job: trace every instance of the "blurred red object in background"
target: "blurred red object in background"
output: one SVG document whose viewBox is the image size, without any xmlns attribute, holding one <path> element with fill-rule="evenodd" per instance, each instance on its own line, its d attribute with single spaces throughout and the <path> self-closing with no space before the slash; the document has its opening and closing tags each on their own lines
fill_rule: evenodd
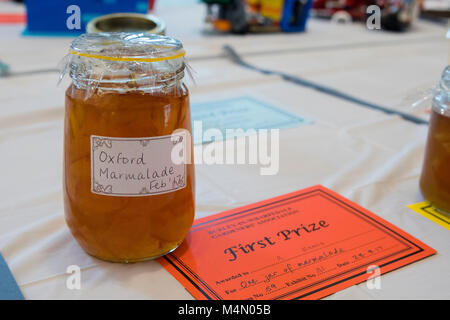
<svg viewBox="0 0 450 320">
<path fill-rule="evenodd" d="M 26 23 L 26 15 L 23 13 L 0 13 L 0 24 L 22 24 Z"/>
<path fill-rule="evenodd" d="M 149 0 L 148 3 L 148 10 L 151 11 L 155 8 L 154 7 L 156 0 Z"/>
<path fill-rule="evenodd" d="M 345 12 L 349 14 L 350 21 L 342 21 L 345 22 L 349 22 L 352 20 L 365 20 L 366 16 L 366 7 L 375 1 L 359 0 L 315 0 L 313 3 L 312 9 L 317 16 L 324 17 L 333 17 L 336 13 Z M 343 14 L 341 18 L 344 18 Z"/>
<path fill-rule="evenodd" d="M 381 28 L 394 31 L 403 31 L 407 29 L 417 17 L 419 8 L 417 0 L 314 0 L 312 8 L 312 13 L 318 17 L 322 17 L 331 18 L 332 21 L 344 23 L 349 23 L 353 21 L 364 21 L 368 18 L 369 14 L 366 10 L 370 5 L 375 5 L 380 9 Z"/>
</svg>

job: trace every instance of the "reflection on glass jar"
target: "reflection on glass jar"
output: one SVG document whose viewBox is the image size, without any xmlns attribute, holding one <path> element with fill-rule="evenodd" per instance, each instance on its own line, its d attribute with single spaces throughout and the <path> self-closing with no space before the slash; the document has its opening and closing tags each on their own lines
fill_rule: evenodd
<svg viewBox="0 0 450 320">
<path fill-rule="evenodd" d="M 450 89 L 450 67 L 447 67 L 443 72 L 439 88 L 434 96 L 425 156 L 420 183 L 420 187 L 423 195 L 429 201 L 439 210 L 450 214 Z"/>
<path fill-rule="evenodd" d="M 184 51 L 179 41 L 167 37 L 145 34 L 101 33 L 80 36 L 72 42 L 70 53 L 65 60 L 73 82 L 66 91 L 64 154 L 64 197 L 66 221 L 72 233 L 86 252 L 103 260 L 122 262 L 131 262 L 155 258 L 174 250 L 184 239 L 193 222 L 194 214 L 194 168 L 191 149 L 191 126 L 188 91 L 182 80 L 184 75 Z M 189 156 L 186 162 L 175 162 L 173 154 Z"/>
</svg>

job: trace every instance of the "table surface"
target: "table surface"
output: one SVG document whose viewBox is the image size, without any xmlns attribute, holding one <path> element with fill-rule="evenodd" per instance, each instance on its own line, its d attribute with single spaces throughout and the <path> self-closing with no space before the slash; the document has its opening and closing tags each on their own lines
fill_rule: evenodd
<svg viewBox="0 0 450 320">
<path fill-rule="evenodd" d="M 442 71 L 449 62 L 446 26 L 419 20 L 409 33 L 394 33 L 367 30 L 364 24 L 335 25 L 325 20 L 309 19 L 307 33 L 234 36 L 203 32 L 204 7 L 191 1 L 177 3 L 171 0 L 159 5 L 156 13 L 168 23 L 168 34 L 182 40 L 187 50 L 190 64 L 195 71 L 196 84 L 190 84 L 192 102 L 203 102 L 232 97 L 251 96 L 305 118 L 313 120 L 313 124 L 280 130 L 280 172 L 273 176 L 260 176 L 258 166 L 242 165 L 197 165 L 196 217 L 202 217 L 321 183 L 384 218 L 437 250 L 438 254 L 382 276 L 381 290 L 369 290 L 363 282 L 330 296 L 325 299 L 417 299 L 450 298 L 450 244 L 448 230 L 408 209 L 407 205 L 423 201 L 418 185 L 428 126 L 414 124 L 394 115 L 389 115 L 288 82 L 275 75 L 264 75 L 234 64 L 224 54 L 222 46 L 229 43 L 247 61 L 260 67 L 282 71 L 341 91 L 374 103 L 426 119 L 424 110 L 411 108 L 411 104 L 437 84 Z M 62 194 L 62 175 L 64 92 L 65 84 L 57 86 L 58 73 L 19 74 L 25 71 L 54 68 L 67 51 L 71 38 L 23 37 L 21 25 L 0 25 L 0 61 L 8 64 L 17 75 L 0 79 L 0 149 L 2 172 L 0 211 L 0 248 L 26 299 L 192 299 L 191 295 L 155 261 L 126 265 L 103 262 L 86 255 L 71 235 L 64 221 Z M 72 264 L 82 268 L 82 290 L 66 289 L 67 268 Z M 20 12 L 20 7 L 0 1 L 0 11 Z"/>
</svg>

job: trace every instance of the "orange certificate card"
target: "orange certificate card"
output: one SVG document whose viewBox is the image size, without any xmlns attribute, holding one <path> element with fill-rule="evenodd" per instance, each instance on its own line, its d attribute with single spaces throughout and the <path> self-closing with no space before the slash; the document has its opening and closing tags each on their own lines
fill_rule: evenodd
<svg viewBox="0 0 450 320">
<path fill-rule="evenodd" d="M 196 299 L 318 299 L 368 279 L 375 270 L 385 273 L 434 254 L 435 250 L 383 219 L 323 186 L 316 186 L 197 220 L 185 240 L 177 250 L 158 260 Z"/>
</svg>

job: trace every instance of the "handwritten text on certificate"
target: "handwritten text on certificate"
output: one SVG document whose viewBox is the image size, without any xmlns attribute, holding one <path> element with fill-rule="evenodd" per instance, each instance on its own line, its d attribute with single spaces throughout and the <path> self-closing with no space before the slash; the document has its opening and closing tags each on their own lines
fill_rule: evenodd
<svg viewBox="0 0 450 320">
<path fill-rule="evenodd" d="M 186 241 L 174 252 L 159 259 L 160 263 L 198 299 L 317 299 L 368 279 L 368 268 L 378 268 L 383 273 L 400 267 L 435 253 L 433 249 L 362 207 L 321 186 L 310 188 L 225 212 L 195 221 Z"/>
</svg>

